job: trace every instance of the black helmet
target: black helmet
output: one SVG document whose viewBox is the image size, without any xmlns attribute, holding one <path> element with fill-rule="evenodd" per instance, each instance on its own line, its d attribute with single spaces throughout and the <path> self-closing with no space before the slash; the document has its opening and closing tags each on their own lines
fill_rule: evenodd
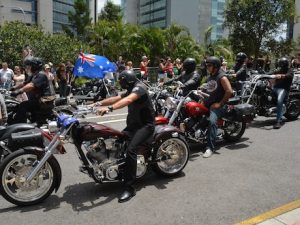
<svg viewBox="0 0 300 225">
<path fill-rule="evenodd" d="M 285 57 L 283 57 L 279 59 L 278 62 L 278 68 L 279 68 L 281 72 L 287 73 L 289 68 L 289 60 Z"/>
<path fill-rule="evenodd" d="M 236 56 L 236 62 L 243 63 L 244 63 L 247 57 L 247 55 L 243 52 L 239 52 Z"/>
<path fill-rule="evenodd" d="M 41 71 L 43 69 L 43 65 L 44 65 L 42 60 L 41 59 L 36 57 L 31 57 L 33 58 L 27 59 L 25 60 L 24 65 L 27 66 L 31 66 L 31 72 L 35 73 L 36 72 Z"/>
<path fill-rule="evenodd" d="M 138 81 L 134 72 L 135 71 L 129 70 L 124 70 L 124 71 L 120 73 L 119 78 L 120 85 L 122 89 L 128 89 L 132 87 L 133 87 L 134 84 Z"/>
<path fill-rule="evenodd" d="M 219 69 L 221 67 L 221 63 L 220 59 L 214 56 L 210 56 L 212 57 L 208 57 L 206 60 L 206 64 L 211 64 L 215 67 Z"/>
<path fill-rule="evenodd" d="M 195 71 L 196 67 L 196 62 L 194 58 L 186 58 L 183 63 L 183 69 L 186 73 L 187 74 L 191 73 L 191 72 Z"/>
</svg>

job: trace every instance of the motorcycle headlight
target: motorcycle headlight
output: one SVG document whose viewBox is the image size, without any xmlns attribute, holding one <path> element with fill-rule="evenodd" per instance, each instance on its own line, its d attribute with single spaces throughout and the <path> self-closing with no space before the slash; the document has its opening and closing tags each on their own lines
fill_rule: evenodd
<svg viewBox="0 0 300 225">
<path fill-rule="evenodd" d="M 176 99 L 172 97 L 168 97 L 166 100 L 165 105 L 167 109 L 171 111 L 176 109 L 177 105 L 176 103 Z"/>
<path fill-rule="evenodd" d="M 93 92 L 96 92 L 98 88 L 97 86 L 93 86 Z"/>
</svg>

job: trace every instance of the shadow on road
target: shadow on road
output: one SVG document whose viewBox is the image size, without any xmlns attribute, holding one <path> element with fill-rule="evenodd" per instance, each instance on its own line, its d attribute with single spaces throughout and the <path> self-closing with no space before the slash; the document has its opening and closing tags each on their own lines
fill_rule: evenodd
<svg viewBox="0 0 300 225">
<path fill-rule="evenodd" d="M 0 209 L 0 213 L 13 212 L 20 212 L 22 213 L 41 210 L 45 212 L 60 208 L 60 204 L 64 202 L 72 206 L 73 211 L 77 211 L 77 212 L 90 210 L 91 209 L 105 204 L 117 199 L 122 190 L 122 183 L 117 183 L 97 184 L 94 182 L 89 182 L 87 183 L 80 183 L 72 185 L 66 186 L 62 197 L 58 196 L 54 193 L 42 203 L 36 205 L 23 207 L 18 207 L 18 206 Z M 142 178 L 137 180 L 136 187 L 138 191 L 149 186 L 154 186 L 158 189 L 166 189 L 168 183 L 179 177 L 186 176 L 183 172 L 176 176 L 172 178 L 163 178 L 158 176 L 153 172 L 150 169 L 147 174 Z"/>
</svg>

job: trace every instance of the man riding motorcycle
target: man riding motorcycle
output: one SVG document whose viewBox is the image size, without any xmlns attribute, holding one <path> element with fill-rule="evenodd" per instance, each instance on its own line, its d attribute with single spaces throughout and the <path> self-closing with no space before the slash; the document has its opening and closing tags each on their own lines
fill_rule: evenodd
<svg viewBox="0 0 300 225">
<path fill-rule="evenodd" d="M 224 72 L 221 68 L 221 63 L 219 58 L 213 56 L 207 58 L 206 63 L 207 69 L 210 75 L 208 78 L 206 86 L 206 92 L 210 95 L 204 102 L 205 106 L 210 109 L 209 124 L 207 136 L 207 145 L 205 153 L 203 155 L 204 158 L 208 158 L 213 154 L 214 148 L 215 143 L 217 135 L 217 122 L 218 118 L 222 117 L 226 111 L 226 104 L 228 100 L 232 95 L 233 91 L 230 83 Z"/>
<path fill-rule="evenodd" d="M 200 76 L 198 72 L 196 70 L 196 63 L 195 59 L 191 58 L 188 58 L 184 60 L 183 65 L 183 73 L 179 76 L 164 83 L 162 84 L 166 85 L 170 84 L 175 81 L 179 81 L 184 84 L 181 87 L 181 88 L 183 96 L 186 96 L 191 90 L 195 90 L 199 87 L 200 83 Z"/>
<path fill-rule="evenodd" d="M 125 202 L 135 196 L 135 189 L 133 186 L 136 176 L 137 164 L 137 148 L 149 138 L 150 138 L 154 131 L 154 112 L 150 97 L 144 84 L 138 81 L 134 72 L 130 70 L 124 70 L 119 76 L 119 80 L 121 88 L 127 90 L 127 92 L 118 96 L 108 98 L 94 104 L 93 105 L 99 104 L 103 106 L 107 106 L 109 107 L 100 108 L 96 113 L 102 115 L 108 112 L 128 106 L 127 127 L 123 130 L 130 138 L 130 142 L 127 148 L 125 167 L 124 182 L 125 186 L 123 192 L 119 198 L 119 202 Z"/>
<path fill-rule="evenodd" d="M 27 79 L 24 83 L 14 87 L 10 90 L 12 90 L 11 96 L 15 97 L 20 94 L 26 92 L 28 97 L 28 101 L 21 102 L 15 115 L 12 122 L 15 123 L 27 123 L 27 117 L 25 116 L 29 111 L 32 116 L 32 120 L 36 122 L 37 114 L 42 109 L 46 107 L 48 110 L 53 108 L 53 103 L 55 96 L 51 96 L 51 92 L 50 90 L 48 78 L 44 72 L 42 72 L 43 67 L 43 63 L 41 59 L 34 57 L 29 59 L 25 60 L 24 64 L 25 66 L 25 70 L 28 75 Z"/>
<path fill-rule="evenodd" d="M 234 77 L 236 77 L 236 81 L 246 81 L 248 74 L 247 76 L 248 71 L 247 66 L 247 55 L 243 52 L 239 52 L 236 56 L 236 63 L 233 69 L 234 69 L 234 74 L 231 75 Z M 242 94 L 243 88 L 243 84 L 241 83 L 237 83 L 236 86 L 236 91 L 240 94 Z"/>
<path fill-rule="evenodd" d="M 288 93 L 292 83 L 294 74 L 292 69 L 289 68 L 289 61 L 287 58 L 283 57 L 278 60 L 278 67 L 275 71 L 268 73 L 276 75 L 274 87 L 273 85 L 273 91 L 275 94 L 277 98 L 277 108 L 276 112 L 277 112 L 276 122 L 273 127 L 274 129 L 278 129 L 280 128 L 282 124 L 283 108 L 284 101 Z"/>
</svg>

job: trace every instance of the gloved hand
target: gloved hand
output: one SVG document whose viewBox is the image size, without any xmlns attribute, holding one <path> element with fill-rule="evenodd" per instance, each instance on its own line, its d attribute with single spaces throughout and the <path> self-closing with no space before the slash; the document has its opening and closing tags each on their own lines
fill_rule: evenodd
<svg viewBox="0 0 300 225">
<path fill-rule="evenodd" d="M 15 90 L 17 91 L 13 91 L 9 94 L 13 97 L 19 96 L 17 95 L 24 93 L 20 90 Z"/>
</svg>

